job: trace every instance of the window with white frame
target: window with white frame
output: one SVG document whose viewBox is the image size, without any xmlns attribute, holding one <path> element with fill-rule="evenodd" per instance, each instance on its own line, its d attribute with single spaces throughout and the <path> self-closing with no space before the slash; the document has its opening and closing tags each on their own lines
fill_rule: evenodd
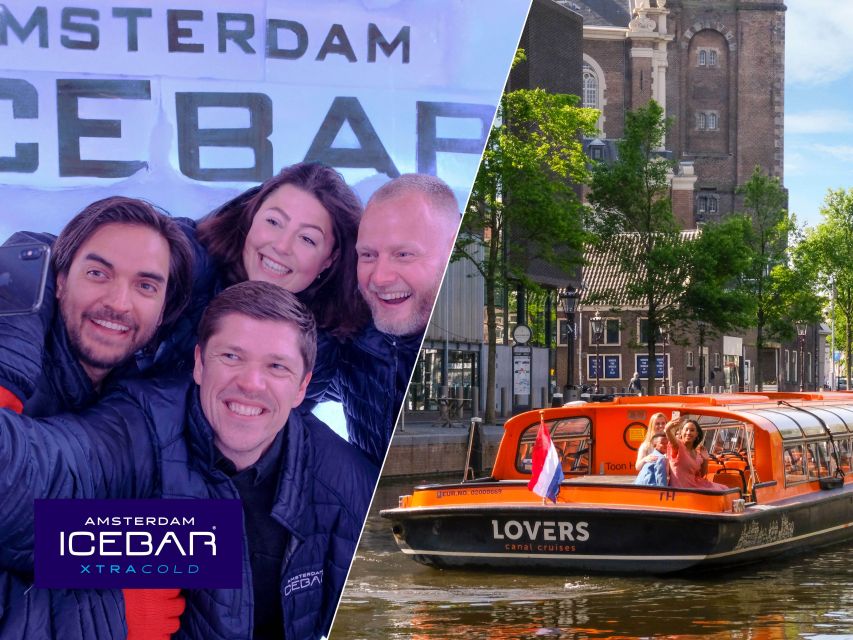
<svg viewBox="0 0 853 640">
<path fill-rule="evenodd" d="M 617 318 L 603 318 L 603 333 L 600 345 L 613 345 L 618 346 L 621 344 L 620 333 L 620 320 Z M 592 328 L 591 318 L 588 324 L 589 330 L 589 345 L 595 345 Z"/>
<path fill-rule="evenodd" d="M 792 378 L 795 383 L 799 381 L 798 356 L 797 351 L 793 351 L 792 354 Z"/>
<path fill-rule="evenodd" d="M 751 360 L 744 360 L 744 384 L 751 384 L 751 378 L 752 380 L 751 371 Z"/>
<path fill-rule="evenodd" d="M 687 351 L 686 354 L 686 367 L 689 368 L 694 368 L 694 352 L 692 351 Z"/>
<path fill-rule="evenodd" d="M 715 194 L 700 193 L 697 198 L 697 213 L 704 214 L 716 214 L 718 211 L 718 196 Z"/>
<path fill-rule="evenodd" d="M 571 325 L 574 323 L 570 323 L 564 318 L 558 318 L 557 321 L 558 325 L 557 340 L 557 346 L 566 346 L 573 335 L 573 328 Z"/>
<path fill-rule="evenodd" d="M 713 365 L 715 369 L 720 369 L 721 367 L 721 355 L 719 352 L 715 352 L 714 355 L 713 361 Z"/>
<path fill-rule="evenodd" d="M 718 52 L 716 49 L 704 48 L 697 49 L 697 66 L 709 68 L 712 67 L 716 67 L 718 63 Z"/>
<path fill-rule="evenodd" d="M 598 78 L 595 72 L 589 64 L 584 63 L 583 68 L 583 99 L 582 106 L 585 108 L 592 108 L 599 109 L 599 83 Z"/>
<path fill-rule="evenodd" d="M 702 131 L 717 131 L 719 128 L 719 113 L 716 111 L 700 111 L 696 113 L 696 129 Z"/>
<path fill-rule="evenodd" d="M 785 349 L 784 356 L 784 364 L 785 378 L 786 382 L 791 382 L 790 361 L 790 351 Z"/>
</svg>

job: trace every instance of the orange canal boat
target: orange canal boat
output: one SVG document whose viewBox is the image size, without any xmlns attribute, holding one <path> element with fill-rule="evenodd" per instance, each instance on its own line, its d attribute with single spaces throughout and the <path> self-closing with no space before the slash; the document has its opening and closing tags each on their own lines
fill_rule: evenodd
<svg viewBox="0 0 853 640">
<path fill-rule="evenodd" d="M 400 498 L 399 507 L 381 512 L 390 521 L 399 548 L 418 562 L 439 567 L 469 567 L 524 571 L 578 571 L 661 574 L 695 568 L 715 568 L 746 563 L 848 540 L 853 536 L 853 393 L 769 393 L 706 396 L 626 397 L 607 402 L 548 409 L 541 412 L 561 459 L 565 477 L 556 504 L 546 504 L 526 488 L 531 474 L 531 455 L 540 421 L 540 411 L 523 413 L 508 420 L 490 477 L 448 485 L 425 485 Z M 727 486 L 724 491 L 636 485 L 634 463 L 650 416 L 656 412 L 695 419 L 702 425 L 706 450 L 712 455 L 707 478 Z"/>
</svg>

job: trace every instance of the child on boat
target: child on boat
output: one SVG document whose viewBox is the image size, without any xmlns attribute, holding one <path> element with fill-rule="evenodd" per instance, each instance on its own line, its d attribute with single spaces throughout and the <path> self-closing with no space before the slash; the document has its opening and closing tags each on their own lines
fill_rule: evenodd
<svg viewBox="0 0 853 640">
<path fill-rule="evenodd" d="M 652 436 L 651 443 L 652 449 L 648 456 L 644 459 L 644 463 L 634 483 L 640 485 L 646 485 L 667 486 L 667 467 L 668 467 L 666 455 L 667 449 L 667 439 L 665 433 L 658 433 Z"/>
</svg>

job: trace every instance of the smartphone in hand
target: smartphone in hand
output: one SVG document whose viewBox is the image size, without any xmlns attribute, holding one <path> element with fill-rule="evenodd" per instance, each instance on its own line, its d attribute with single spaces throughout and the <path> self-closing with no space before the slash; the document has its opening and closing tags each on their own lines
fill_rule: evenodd
<svg viewBox="0 0 853 640">
<path fill-rule="evenodd" d="M 0 247 L 0 316 L 24 314 L 36 312 L 42 304 L 51 248 L 44 243 L 27 243 Z"/>
</svg>

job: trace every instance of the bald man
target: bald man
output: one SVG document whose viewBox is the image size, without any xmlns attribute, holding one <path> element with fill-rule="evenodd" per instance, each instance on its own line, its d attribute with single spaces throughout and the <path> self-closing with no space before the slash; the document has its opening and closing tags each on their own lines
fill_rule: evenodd
<svg viewBox="0 0 853 640">
<path fill-rule="evenodd" d="M 334 371 L 326 397 L 343 402 L 349 440 L 361 449 L 378 465 L 382 464 L 453 245 L 461 219 L 458 203 L 451 189 L 440 179 L 430 175 L 405 174 L 381 186 L 370 198 L 360 222 L 357 243 L 359 289 L 371 310 L 372 323 L 351 341 L 340 345 L 335 362 L 324 363 Z"/>
</svg>

